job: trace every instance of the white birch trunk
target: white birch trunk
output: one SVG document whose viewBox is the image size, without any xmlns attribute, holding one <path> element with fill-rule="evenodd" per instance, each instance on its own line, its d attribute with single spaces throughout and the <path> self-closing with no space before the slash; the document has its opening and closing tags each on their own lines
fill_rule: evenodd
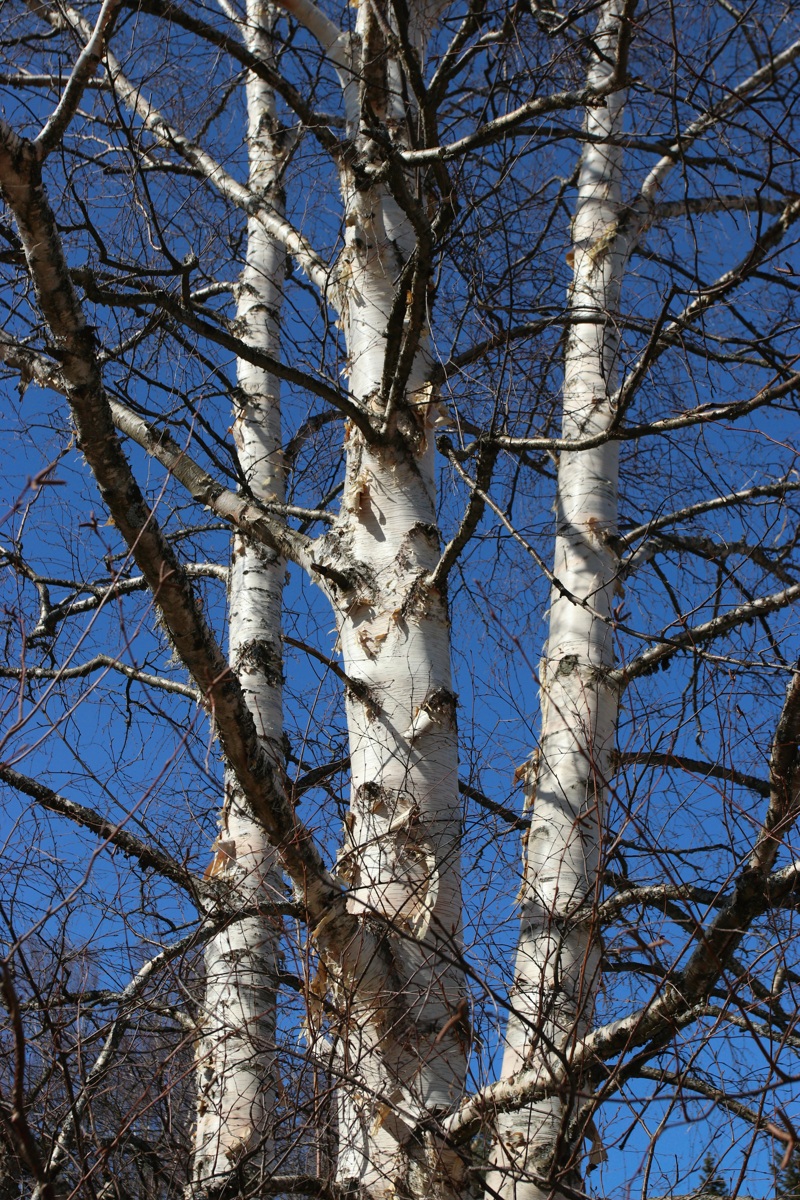
<svg viewBox="0 0 800 1200">
<path fill-rule="evenodd" d="M 456 719 L 450 667 L 448 618 L 445 599 L 422 584 L 438 560 L 432 453 L 421 410 L 418 451 L 366 446 L 360 434 L 350 430 L 345 498 L 338 534 L 375 580 L 372 592 L 341 614 L 340 637 L 346 673 L 365 689 L 347 699 L 352 781 L 351 812 L 338 872 L 352 885 L 351 911 L 378 915 L 390 922 L 394 978 L 387 979 L 380 1018 L 354 994 L 353 1017 L 344 1036 L 343 1069 L 363 1079 L 367 1090 L 357 1102 L 358 1114 L 342 1115 L 350 1136 L 341 1138 L 340 1180 L 357 1178 L 370 1196 L 420 1195 L 423 1178 L 408 1178 L 409 1169 L 425 1172 L 425 1154 L 415 1163 L 414 1127 L 427 1113 L 450 1110 L 462 1093 L 467 1043 L 466 1019 L 444 1029 L 456 1012 L 464 1015 L 462 974 L 452 964 L 461 947 L 460 865 Z M 379 344 L 391 301 L 390 273 L 381 254 L 353 273 L 349 334 L 353 394 L 364 400 L 378 384 L 383 365 Z M 404 1119 L 384 1111 L 380 1098 L 403 1109 Z M 445 1168 L 431 1161 L 427 1166 L 435 1175 Z"/>
<path fill-rule="evenodd" d="M 549 1065 L 569 1056 L 570 1045 L 591 1021 L 599 970 L 598 949 L 586 918 L 596 894 L 605 787 L 617 715 L 617 694 L 605 680 L 613 664 L 611 613 L 615 596 L 621 593 L 612 545 L 617 529 L 618 442 L 611 441 L 592 450 L 561 454 L 557 481 L 555 562 L 548 637 L 540 677 L 541 747 L 526 766 L 526 807 L 532 810 L 520 896 L 521 923 L 502 1077 L 508 1079 L 524 1069 L 540 1069 L 545 1080 Z M 619 293 L 625 258 L 625 238 L 618 226 L 621 210 L 621 154 L 617 146 L 587 142 L 582 155 L 573 230 L 574 277 L 568 301 L 572 323 L 566 345 L 562 433 L 565 439 L 591 438 L 607 430 L 615 414 L 610 402 L 617 378 Z M 580 1152 L 570 1128 L 574 1097 L 561 1095 L 499 1118 L 489 1183 L 501 1196 L 521 1200 L 552 1200 L 562 1194 L 557 1183 L 535 1182 L 548 1176 L 554 1157 L 561 1169 L 572 1160 L 573 1170 L 560 1178 L 574 1186 Z M 589 73 L 589 86 L 605 84 L 612 71 L 618 40 L 622 0 L 608 0 L 601 13 L 595 37 L 598 50 Z M 624 96 L 618 92 L 587 113 L 586 130 L 596 137 L 618 136 L 622 130 Z"/>
<path fill-rule="evenodd" d="M 276 994 L 281 919 L 270 911 L 270 897 L 281 897 L 281 884 L 274 854 L 260 825 L 250 815 L 229 772 L 211 873 L 230 883 L 235 907 L 258 912 L 235 922 L 207 944 L 203 1037 L 198 1058 L 198 1105 L 194 1165 L 195 1185 L 203 1189 L 220 1185 L 249 1153 L 261 1171 L 270 1169 L 271 1133 L 277 1099 L 275 1070 Z M 239 678 L 267 753 L 283 763 L 281 602 L 285 566 L 279 556 L 247 544 L 238 536 L 233 545 L 229 591 L 229 661 Z M 284 500 L 279 380 L 239 359 L 237 403 L 233 431 L 241 470 L 253 495 L 260 500 Z M 249 219 L 246 263 L 237 292 L 237 321 L 241 338 L 275 357 L 279 355 L 279 330 L 286 252 L 256 218 Z M 273 94 L 268 85 L 249 73 L 246 83 L 250 189 L 268 197 L 276 210 L 282 209 Z M 244 34 L 249 49 L 269 60 L 270 6 L 262 0 L 248 0 Z"/>
<path fill-rule="evenodd" d="M 449 624 L 445 598 L 423 584 L 439 559 L 429 405 L 419 405 L 408 423 L 414 430 L 391 446 L 369 447 L 356 429 L 349 430 L 346 489 L 340 518 L 333 536 L 366 568 L 374 583 L 369 595 L 356 598 L 340 615 L 340 639 L 346 673 L 362 686 L 346 698 L 352 775 L 351 810 L 338 872 L 352 885 L 351 909 L 368 919 L 374 913 L 390 922 L 393 977 L 386 979 L 380 1015 L 362 986 L 347 998 L 353 1015 L 343 1034 L 341 1064 L 346 1075 L 364 1079 L 363 1093 L 345 1099 L 341 1108 L 339 1181 L 356 1180 L 369 1196 L 418 1195 L 433 1187 L 450 1191 L 459 1168 L 415 1130 L 427 1113 L 449 1111 L 462 1095 L 468 1037 L 461 972 L 453 965 L 461 946 L 460 835 L 455 704 L 450 671 Z M 352 393 L 365 404 L 379 387 L 384 364 L 385 329 L 393 299 L 396 245 L 381 218 L 390 204 L 373 197 L 374 226 L 353 225 L 348 246 L 363 238 L 364 252 L 353 249 L 346 302 Z M 409 384 L 409 399 L 421 383 L 421 363 Z"/>
<path fill-rule="evenodd" d="M 469 1031 L 462 973 L 455 963 L 461 946 L 460 811 L 457 778 L 456 700 L 452 690 L 449 621 L 445 596 L 425 584 L 440 555 L 435 502 L 433 424 L 437 416 L 425 390 L 425 331 L 403 397 L 387 423 L 387 442 L 369 445 L 357 428 L 348 428 L 346 483 L 340 516 L 329 539 L 334 565 L 337 546 L 362 565 L 371 584 L 364 594 L 349 597 L 339 611 L 339 632 L 346 673 L 360 686 L 346 698 L 351 762 L 351 808 L 338 870 L 351 886 L 350 908 L 369 926 L 372 913 L 388 923 L 391 969 L 378 981 L 361 962 L 362 977 L 344 979 L 337 995 L 350 1011 L 339 1032 L 339 1063 L 344 1075 L 362 1082 L 340 1089 L 338 1181 L 373 1197 L 458 1195 L 463 1175 L 461 1160 L 424 1127 L 427 1117 L 452 1110 L 463 1094 Z M 387 351 L 387 327 L 396 295 L 396 278 L 417 243 L 410 223 L 384 186 L 359 191 L 344 171 L 345 243 L 337 280 L 348 354 L 351 394 L 379 420 L 387 416 L 381 391 Z M 388 59 L 383 90 L 377 98 L 387 124 L 404 128 L 409 115 L 395 81 L 396 65 Z M 359 5 L 358 43 L 372 51 L 369 6 Z M 358 116 L 346 91 L 349 120 Z M 368 136 L 359 137 L 368 154 Z"/>
</svg>

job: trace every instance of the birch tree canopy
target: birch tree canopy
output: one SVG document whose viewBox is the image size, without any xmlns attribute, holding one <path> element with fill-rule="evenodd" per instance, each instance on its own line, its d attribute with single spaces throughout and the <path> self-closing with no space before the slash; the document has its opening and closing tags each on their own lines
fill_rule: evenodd
<svg viewBox="0 0 800 1200">
<path fill-rule="evenodd" d="M 0 847 L 0 1200 L 251 1200 L 302 1195 L 328 1200 L 669 1200 L 719 1196 L 794 1200 L 800 1175 L 800 956 L 794 934 L 800 886 L 800 424 L 800 17 L 786 0 L 451 0 L 5 0 L 0 25 L 0 378 L 2 382 Z"/>
</svg>

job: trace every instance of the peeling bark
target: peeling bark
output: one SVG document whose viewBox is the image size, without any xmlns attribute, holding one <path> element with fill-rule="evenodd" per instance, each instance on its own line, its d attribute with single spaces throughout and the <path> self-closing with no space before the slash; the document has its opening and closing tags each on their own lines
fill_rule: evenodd
<svg viewBox="0 0 800 1200">
<path fill-rule="evenodd" d="M 337 871 L 351 886 L 349 907 L 366 921 L 375 914 L 386 920 L 394 974 L 382 985 L 384 1014 L 369 1013 L 356 989 L 353 1020 L 343 1034 L 343 1069 L 363 1076 L 369 1090 L 402 1109 L 405 1118 L 390 1122 L 382 1113 L 380 1099 L 365 1101 L 358 1112 L 342 1117 L 350 1131 L 341 1148 L 339 1179 L 357 1179 L 370 1195 L 423 1194 L 422 1179 L 408 1180 L 409 1171 L 429 1169 L 415 1159 L 414 1128 L 427 1114 L 450 1110 L 462 1094 L 468 1037 L 463 1026 L 446 1028 L 462 1000 L 463 986 L 457 961 L 461 942 L 460 871 L 456 722 L 449 659 L 449 626 L 445 598 L 424 582 L 438 560 L 438 543 L 426 528 L 434 522 L 432 456 L 409 461 L 406 452 L 376 451 L 350 437 L 347 491 L 359 500 L 345 505 L 337 535 L 347 540 L 375 579 L 373 589 L 340 613 L 340 637 L 347 675 L 358 681 L 360 692 L 348 691 L 347 704 L 352 780 L 351 819 Z M 440 1184 L 448 1191 L 455 1183 L 448 1179 Z M 457 1162 L 446 1169 L 457 1174 Z"/>
<path fill-rule="evenodd" d="M 350 77 L 338 59 L 355 154 L 341 169 L 346 239 L 335 281 L 346 344 L 351 398 L 372 416 L 373 436 L 350 424 L 346 436 L 346 478 L 340 514 L 326 541 L 328 561 L 336 568 L 342 555 L 359 563 L 363 581 L 337 602 L 339 634 L 346 676 L 359 686 L 348 688 L 346 700 L 351 766 L 351 808 L 337 871 L 350 887 L 348 906 L 367 932 L 379 918 L 386 955 L 379 965 L 354 952 L 361 976 L 347 960 L 333 980 L 337 998 L 349 1016 L 336 1033 L 339 1069 L 363 1083 L 340 1092 L 338 1182 L 371 1198 L 459 1195 L 464 1180 L 463 1160 L 435 1134 L 435 1118 L 454 1109 L 463 1093 L 470 1033 L 461 966 L 460 810 L 457 769 L 456 699 L 451 679 L 449 618 L 444 587 L 430 582 L 441 555 L 435 501 L 433 429 L 439 412 L 427 385 L 425 302 L 432 263 L 426 231 L 418 221 L 410 180 L 364 185 L 366 166 L 381 157 L 369 125 L 376 118 L 396 134 L 398 148 L 407 143 L 409 106 L 401 71 L 371 5 L 358 6 Z M 418 47 L 424 42 L 424 17 L 418 16 L 408 37 Z"/>
</svg>

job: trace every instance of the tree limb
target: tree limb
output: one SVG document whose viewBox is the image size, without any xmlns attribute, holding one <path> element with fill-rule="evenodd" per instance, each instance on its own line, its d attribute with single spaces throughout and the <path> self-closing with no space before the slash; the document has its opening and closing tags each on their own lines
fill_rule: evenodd
<svg viewBox="0 0 800 1200">
<path fill-rule="evenodd" d="M 31 667 L 26 666 L 16 667 L 0 666 L 0 678 L 11 678 L 23 681 L 27 679 L 46 679 L 60 681 L 75 678 L 84 678 L 99 670 L 113 670 L 142 684 L 199 701 L 200 696 L 196 689 L 186 684 L 146 672 L 128 665 L 109 655 L 100 653 L 84 663 L 69 667 L 53 668 Z"/>
<path fill-rule="evenodd" d="M 682 650 L 691 650 L 744 624 L 778 611 L 794 603 L 800 596 L 800 583 L 776 593 L 735 607 L 728 612 L 697 626 L 688 628 L 646 651 L 625 665 L 609 673 L 609 682 L 622 686 L 657 669 L 660 664 Z"/>
<path fill-rule="evenodd" d="M 768 780 L 717 764 L 683 755 L 649 751 L 638 751 L 634 752 L 621 752 L 615 755 L 614 761 L 621 765 L 661 766 L 667 769 L 676 769 L 698 774 L 708 778 L 721 779 L 749 789 L 762 796 L 768 797 L 770 793 L 770 785 Z"/>
<path fill-rule="evenodd" d="M 157 428 L 114 399 L 108 399 L 110 411 L 115 426 L 169 471 L 187 490 L 194 499 L 237 528 L 244 535 L 266 546 L 305 569 L 311 579 L 315 578 L 312 568 L 314 561 L 314 540 L 273 518 L 267 509 L 257 501 L 230 491 L 215 480 L 178 445 L 168 431 Z"/>
<path fill-rule="evenodd" d="M 151 845 L 122 827 L 122 823 L 113 821 L 90 808 L 60 795 L 45 785 L 5 763 L 0 763 L 0 779 L 10 786 L 30 797 L 47 810 L 68 818 L 76 824 L 92 833 L 130 858 L 135 858 L 143 870 L 151 870 L 180 887 L 202 908 L 202 902 L 215 898 L 219 892 L 160 848 Z"/>
<path fill-rule="evenodd" d="M 76 62 L 58 105 L 34 141 L 42 160 L 59 145 L 76 111 L 88 82 L 102 60 L 108 40 L 122 0 L 104 0 L 95 23 Z"/>
<path fill-rule="evenodd" d="M 18 137 L 4 121 L 0 125 L 0 188 L 14 215 L 38 301 L 57 348 L 80 446 L 118 529 L 150 585 L 164 625 L 182 661 L 196 681 L 214 722 L 226 757 L 257 820 L 263 825 L 318 928 L 325 917 L 324 946 L 340 948 L 351 941 L 359 927 L 356 918 L 347 912 L 342 889 L 327 869 L 310 831 L 301 825 L 286 797 L 281 767 L 269 758 L 260 740 L 241 688 L 196 604 L 189 581 L 145 502 L 121 448 L 114 426 L 96 355 L 93 331 L 86 323 L 70 277 L 53 214 L 43 188 L 38 157 L 30 143 Z"/>
</svg>

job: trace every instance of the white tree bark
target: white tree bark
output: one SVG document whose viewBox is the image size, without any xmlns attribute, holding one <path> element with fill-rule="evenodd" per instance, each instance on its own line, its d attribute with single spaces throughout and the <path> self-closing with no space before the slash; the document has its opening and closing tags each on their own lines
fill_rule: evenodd
<svg viewBox="0 0 800 1200">
<path fill-rule="evenodd" d="M 622 593 L 613 545 L 617 527 L 618 442 L 610 441 L 593 449 L 560 455 L 556 503 L 557 527 L 548 637 L 540 675 L 541 742 L 525 769 L 526 803 L 532 818 L 524 853 L 524 876 L 520 894 L 521 923 L 502 1078 L 533 1070 L 545 1080 L 553 1067 L 569 1058 L 571 1044 L 590 1023 L 598 976 L 598 950 L 586 912 L 595 899 L 604 811 L 604 792 L 617 717 L 617 689 L 607 679 L 613 664 L 611 616 L 614 599 Z M 619 293 L 626 252 L 621 195 L 621 151 L 601 140 L 587 143 L 582 153 L 573 234 L 573 280 L 567 302 L 572 320 L 565 355 L 563 438 L 584 439 L 607 431 L 616 414 L 611 402 L 617 378 Z M 500 1195 L 518 1200 L 549 1200 L 562 1194 L 556 1182 L 545 1182 L 555 1161 L 556 1173 L 572 1160 L 573 1168 L 559 1178 L 573 1184 L 579 1151 L 571 1130 L 572 1096 L 559 1095 L 499 1117 L 490 1184 Z M 600 13 L 588 83 L 593 88 L 606 84 L 613 71 L 620 34 L 621 0 L 607 0 Z M 603 106 L 587 110 L 586 128 L 597 139 L 621 134 L 624 93 L 613 92 Z"/>
<path fill-rule="evenodd" d="M 351 763 L 351 811 L 338 870 L 352 887 L 350 907 L 367 921 L 373 913 L 389 922 L 393 975 L 382 982 L 381 1013 L 374 1006 L 375 990 L 357 986 L 347 997 L 352 1014 L 342 1034 L 341 1069 L 365 1082 L 361 1097 L 345 1099 L 341 1114 L 339 1179 L 356 1179 L 370 1196 L 424 1193 L 423 1179 L 457 1173 L 457 1162 L 444 1165 L 441 1148 L 417 1145 L 415 1127 L 428 1113 L 449 1110 L 459 1100 L 463 1086 L 468 1035 L 461 972 L 455 964 L 461 946 L 460 837 L 455 706 L 450 667 L 448 615 L 445 598 L 424 584 L 439 558 L 429 405 L 419 405 L 409 420 L 416 425 L 409 437 L 396 434 L 390 445 L 369 446 L 355 429 L 349 431 L 346 487 L 341 515 L 333 534 L 367 570 L 372 588 L 340 610 L 340 640 L 347 675 L 361 686 L 346 697 Z M 397 241 L 388 228 L 386 197 L 374 197 L 374 223 L 355 222 L 347 242 L 353 248 L 346 301 L 352 394 L 367 404 L 381 383 L 387 323 L 394 298 L 392 284 Z M 411 404 L 421 380 L 422 364 L 416 365 L 406 391 Z M 355 250 L 356 238 L 362 238 L 365 250 Z"/>
<path fill-rule="evenodd" d="M 248 811 L 231 771 L 226 774 L 225 799 L 210 872 L 231 884 L 231 903 L 248 911 L 262 910 L 235 922 L 208 942 L 205 954 L 206 986 L 203 1016 L 204 1034 L 198 1057 L 198 1106 L 194 1166 L 195 1185 L 206 1188 L 223 1182 L 249 1153 L 261 1171 L 271 1169 L 270 1137 L 277 1097 L 275 1073 L 276 991 L 281 920 L 270 908 L 270 899 L 281 896 L 280 872 L 264 831 Z M 229 660 L 240 681 L 264 748 L 277 763 L 283 763 L 281 606 L 284 564 L 279 554 L 234 538 L 229 589 Z M 259 500 L 284 500 L 279 381 L 265 371 L 240 359 L 237 367 L 239 388 L 233 430 L 242 475 L 251 494 Z M 237 320 L 241 338 L 277 358 L 286 251 L 254 216 L 249 218 L 246 263 L 237 291 Z M 280 212 L 283 206 L 273 93 L 267 84 L 249 73 L 246 82 L 250 188 Z M 270 5 L 261 0 L 248 0 L 243 32 L 249 50 L 270 60 Z"/>
<path fill-rule="evenodd" d="M 372 576 L 372 589 L 340 612 L 340 639 L 347 675 L 362 686 L 346 698 L 351 762 L 351 811 L 338 871 L 352 886 L 350 909 L 368 919 L 374 913 L 389 923 L 394 978 L 385 979 L 382 1013 L 376 1013 L 358 987 L 349 999 L 353 1015 L 343 1034 L 342 1065 L 345 1073 L 364 1079 L 365 1094 L 342 1114 L 340 1180 L 357 1179 L 371 1196 L 424 1193 L 423 1178 L 409 1178 L 409 1170 L 442 1174 L 444 1164 L 416 1154 L 415 1127 L 426 1113 L 450 1110 L 462 1093 L 468 1033 L 461 972 L 455 964 L 461 946 L 460 839 L 455 701 L 451 679 L 446 599 L 424 585 L 439 556 L 428 408 L 419 408 L 415 445 L 367 446 L 359 433 L 350 430 L 344 505 L 335 533 Z M 387 257 L 395 251 L 384 229 L 368 229 L 356 224 L 370 248 L 356 259 L 348 297 L 352 393 L 365 402 L 378 386 L 384 365 L 380 347 L 393 298 Z M 404 1115 L 386 1109 L 397 1105 Z"/>
<path fill-rule="evenodd" d="M 367 585 L 346 596 L 337 613 L 346 674 L 359 685 L 346 696 L 351 764 L 351 807 L 337 873 L 351 885 L 349 909 L 361 917 L 364 930 L 385 928 L 388 966 L 366 963 L 354 952 L 355 967 L 344 964 L 335 995 L 348 1012 L 338 1031 L 338 1066 L 351 1083 L 340 1091 L 338 1181 L 373 1197 L 456 1195 L 463 1179 L 462 1161 L 430 1130 L 430 1117 L 451 1111 L 463 1094 L 469 1033 L 463 978 L 458 962 L 461 944 L 460 811 L 457 777 L 456 699 L 452 688 L 447 598 L 426 582 L 440 555 L 435 498 L 433 429 L 438 411 L 424 385 L 427 371 L 425 322 L 412 331 L 413 316 L 407 310 L 402 331 L 416 349 L 400 395 L 388 402 L 386 374 L 393 313 L 402 287 L 397 278 L 419 248 L 416 230 L 385 185 L 359 186 L 349 167 L 341 171 L 346 236 L 335 282 L 347 348 L 350 392 L 385 433 L 371 442 L 352 425 L 346 431 L 346 482 L 340 515 L 328 540 L 332 565 L 343 552 L 358 563 Z M 408 101 L 402 97 L 398 64 L 385 49 L 370 5 L 360 3 L 351 54 L 363 47 L 365 68 L 352 61 L 353 76 L 366 78 L 372 108 L 402 142 L 409 118 Z M 356 89 L 348 81 L 344 100 L 352 133 L 365 161 L 375 146 L 359 119 Z"/>
</svg>

